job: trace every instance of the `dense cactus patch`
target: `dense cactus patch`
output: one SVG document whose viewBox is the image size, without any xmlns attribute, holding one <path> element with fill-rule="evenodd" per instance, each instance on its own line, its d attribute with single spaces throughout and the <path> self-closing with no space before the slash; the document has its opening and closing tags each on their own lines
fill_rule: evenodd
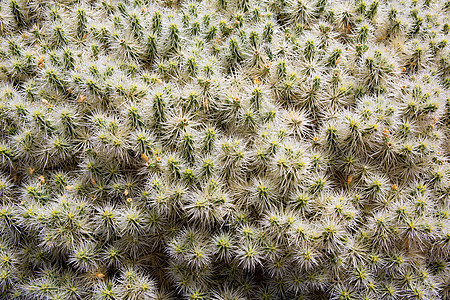
<svg viewBox="0 0 450 300">
<path fill-rule="evenodd" d="M 450 124 L 450 1 L 435 0 L 391 1 L 373 0 L 214 0 L 198 1 L 100 0 L 85 1 L 1 0 L 0 7 L 0 299 L 218 299 L 450 299 L 450 170 L 448 165 Z"/>
</svg>

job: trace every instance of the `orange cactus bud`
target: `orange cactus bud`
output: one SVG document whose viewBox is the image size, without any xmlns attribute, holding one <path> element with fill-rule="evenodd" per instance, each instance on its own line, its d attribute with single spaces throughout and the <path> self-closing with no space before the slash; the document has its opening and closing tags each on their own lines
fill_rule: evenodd
<svg viewBox="0 0 450 300">
<path fill-rule="evenodd" d="M 349 175 L 347 179 L 347 185 L 350 185 L 353 179 L 353 176 L 351 175 Z"/>
</svg>

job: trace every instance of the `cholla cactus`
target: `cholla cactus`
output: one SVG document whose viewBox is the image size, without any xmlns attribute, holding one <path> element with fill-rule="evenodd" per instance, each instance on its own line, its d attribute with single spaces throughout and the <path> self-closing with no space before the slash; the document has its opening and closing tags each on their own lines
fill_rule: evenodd
<svg viewBox="0 0 450 300">
<path fill-rule="evenodd" d="M 0 299 L 218 299 L 450 299 L 450 170 L 448 166 L 450 126 L 450 2 L 446 0 L 377 1 L 309 0 L 102 1 L 4 0 L 0 4 Z"/>
</svg>

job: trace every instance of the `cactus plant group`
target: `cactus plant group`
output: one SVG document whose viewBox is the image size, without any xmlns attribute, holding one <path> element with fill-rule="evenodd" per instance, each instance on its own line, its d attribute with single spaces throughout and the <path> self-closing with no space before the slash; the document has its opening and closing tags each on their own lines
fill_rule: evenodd
<svg viewBox="0 0 450 300">
<path fill-rule="evenodd" d="M 184 299 L 240 300 L 245 299 L 450 299 L 450 27 L 450 0 L 88 0 L 0 0 L 0 299 L 103 299 L 107 300 Z"/>
</svg>

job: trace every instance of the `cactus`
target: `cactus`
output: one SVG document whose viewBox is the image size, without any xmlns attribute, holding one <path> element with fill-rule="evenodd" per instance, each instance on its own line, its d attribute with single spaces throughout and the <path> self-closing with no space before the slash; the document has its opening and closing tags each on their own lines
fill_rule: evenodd
<svg viewBox="0 0 450 300">
<path fill-rule="evenodd" d="M 0 299 L 115 299 L 119 300 L 174 299 L 446 299 L 450 298 L 450 170 L 448 165 L 450 126 L 450 4 L 448 0 L 377 1 L 304 0 L 120 1 L 76 1 L 4 0 L 0 5 Z"/>
</svg>

